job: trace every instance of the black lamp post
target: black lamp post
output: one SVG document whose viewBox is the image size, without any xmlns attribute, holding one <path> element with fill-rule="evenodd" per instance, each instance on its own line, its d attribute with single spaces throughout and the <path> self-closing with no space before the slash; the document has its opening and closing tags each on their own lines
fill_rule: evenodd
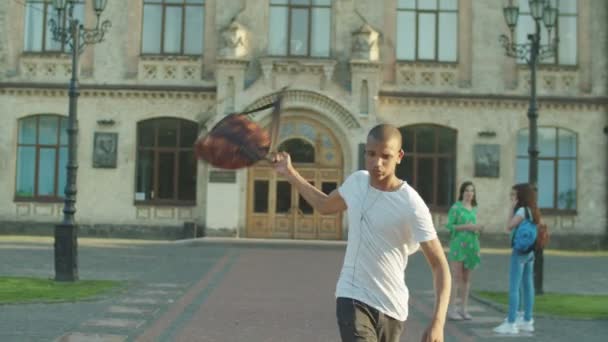
<svg viewBox="0 0 608 342">
<path fill-rule="evenodd" d="M 57 12 L 58 23 L 53 18 L 48 22 L 52 33 L 53 39 L 67 45 L 71 48 L 72 60 L 72 74 L 69 87 L 68 147 L 67 180 L 65 190 L 65 202 L 63 211 L 64 215 L 61 223 L 55 226 L 54 234 L 55 238 L 54 247 L 55 281 L 78 281 L 77 248 L 77 226 L 74 218 L 77 187 L 76 189 L 77 157 L 77 136 L 78 132 L 77 113 L 77 102 L 79 94 L 78 83 L 78 59 L 85 46 L 103 41 L 104 35 L 111 26 L 111 22 L 107 20 L 100 24 L 100 16 L 105 8 L 107 0 L 94 0 L 94 8 L 97 18 L 96 28 L 85 28 L 74 15 L 74 6 L 77 0 L 52 0 L 53 6 Z"/>
<path fill-rule="evenodd" d="M 519 16 L 519 7 L 513 4 L 513 0 L 509 0 L 508 4 L 503 9 L 504 18 L 510 30 L 510 38 L 502 34 L 499 39 L 506 51 L 507 56 L 525 60 L 530 70 L 530 100 L 527 114 L 529 121 L 529 144 L 528 148 L 529 158 L 529 183 L 537 190 L 538 172 L 538 134 L 537 121 L 538 115 L 536 89 L 537 67 L 539 62 L 555 56 L 558 42 L 557 33 L 555 38 L 551 40 L 551 31 L 555 26 L 558 13 L 557 7 L 552 5 L 552 0 L 529 0 L 530 14 L 534 20 L 535 32 L 527 35 L 528 43 L 517 43 L 514 38 L 514 32 Z M 543 250 L 535 251 L 534 280 L 536 293 L 543 294 Z M 548 44 L 541 44 L 541 22 L 548 31 Z"/>
</svg>

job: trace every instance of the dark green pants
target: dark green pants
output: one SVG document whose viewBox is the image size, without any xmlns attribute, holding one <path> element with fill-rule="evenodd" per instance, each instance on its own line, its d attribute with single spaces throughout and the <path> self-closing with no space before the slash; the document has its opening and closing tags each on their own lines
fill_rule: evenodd
<svg viewBox="0 0 608 342">
<path fill-rule="evenodd" d="M 404 322 L 395 319 L 384 314 L 362 302 L 353 299 L 339 297 L 337 301 L 336 311 L 338 324 L 342 341 L 345 342 L 398 342 L 403 329 Z"/>
</svg>

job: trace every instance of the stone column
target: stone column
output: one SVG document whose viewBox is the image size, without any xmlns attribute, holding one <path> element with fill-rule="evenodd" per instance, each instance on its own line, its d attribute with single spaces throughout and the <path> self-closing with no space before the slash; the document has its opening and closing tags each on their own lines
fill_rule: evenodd
<svg viewBox="0 0 608 342">
<path fill-rule="evenodd" d="M 129 1 L 127 6 L 128 10 L 128 14 L 127 18 L 129 27 L 128 32 L 125 32 L 126 38 L 125 56 L 126 72 L 125 79 L 133 79 L 137 78 L 139 63 L 139 59 L 141 52 L 141 44 L 143 13 L 142 1 Z"/>
<path fill-rule="evenodd" d="M 578 55 L 579 77 L 579 90 L 583 93 L 592 93 L 592 63 L 591 59 L 592 51 L 592 42 L 591 11 L 590 0 L 579 0 L 578 3 L 577 35 Z"/>
<path fill-rule="evenodd" d="M 209 0 L 205 2 L 204 42 L 203 49 L 203 70 L 204 74 L 202 78 L 206 78 L 212 75 L 215 70 L 215 67 L 217 55 L 217 42 L 216 19 L 217 15 L 216 10 L 216 0 Z"/>
<path fill-rule="evenodd" d="M 249 34 L 246 28 L 236 21 L 233 21 L 221 31 L 220 36 L 218 56 L 216 66 L 217 92 L 217 111 L 218 115 L 227 114 L 227 111 L 238 111 L 242 105 L 239 98 L 243 90 L 244 84 L 245 72 L 249 62 L 248 57 L 250 53 L 249 39 Z"/>
<path fill-rule="evenodd" d="M 472 85 L 472 73 L 473 53 L 472 48 L 473 42 L 473 13 L 472 0 L 459 0 L 458 7 L 459 5 L 458 20 L 459 27 L 458 34 L 458 86 L 462 88 L 470 88 Z"/>
<path fill-rule="evenodd" d="M 8 46 L 9 44 L 8 39 L 0 42 L 0 80 L 4 79 L 7 66 L 8 58 Z M 7 31 L 7 24 L 6 20 L 7 14 L 6 7 L 0 7 L 0 31 L 5 32 Z M 6 35 L 5 38 L 8 38 Z"/>
<path fill-rule="evenodd" d="M 6 46 L 6 50 L 2 52 L 6 59 L 4 63 L 6 70 L 6 76 L 9 77 L 16 76 L 19 71 L 19 61 L 24 48 L 23 44 L 25 12 L 25 8 L 22 4 L 15 1 L 8 1 L 4 6 L 5 10 L 4 25 L 2 28 L 6 28 L 6 33 L 4 36 Z"/>
<path fill-rule="evenodd" d="M 382 78 L 385 83 L 395 83 L 396 79 L 396 36 L 397 4 L 397 0 L 384 0 L 384 24 L 383 37 L 382 52 L 383 76 Z"/>
<path fill-rule="evenodd" d="M 367 119 L 372 122 L 376 121 L 377 114 L 376 109 L 376 99 L 378 94 L 382 78 L 380 65 L 380 60 L 379 33 L 367 24 L 363 24 L 360 29 L 352 33 L 352 48 L 350 65 L 352 74 L 351 77 L 352 89 L 351 96 L 354 106 L 362 119 Z M 365 104 L 368 108 L 360 108 Z M 365 95 L 368 98 L 360 98 Z"/>
<path fill-rule="evenodd" d="M 82 78 L 89 78 L 93 76 L 94 60 L 94 54 L 97 44 L 92 44 L 85 47 L 80 57 L 80 74 Z M 95 26 L 97 18 L 94 12 L 93 1 L 86 1 L 84 8 L 84 23 L 82 23 L 85 28 L 91 28 Z M 101 20 L 104 20 L 103 13 Z"/>
</svg>

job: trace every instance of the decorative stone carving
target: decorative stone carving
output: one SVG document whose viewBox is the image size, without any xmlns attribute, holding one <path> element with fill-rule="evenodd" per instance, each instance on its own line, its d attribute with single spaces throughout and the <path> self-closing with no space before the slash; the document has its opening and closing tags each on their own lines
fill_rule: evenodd
<svg viewBox="0 0 608 342">
<path fill-rule="evenodd" d="M 362 128 L 356 117 L 346 108 L 338 102 L 326 96 L 316 92 L 305 90 L 287 90 L 284 95 L 283 102 L 285 108 L 291 107 L 308 108 L 321 113 L 325 113 L 346 127 L 351 129 L 356 128 Z M 261 98 L 247 106 L 244 110 L 248 110 L 268 104 L 274 101 L 276 94 L 271 94 Z M 252 119 L 257 120 L 264 115 L 263 112 L 249 114 Z"/>
<path fill-rule="evenodd" d="M 421 77 L 421 85 L 426 86 L 435 86 L 435 77 L 436 73 L 434 72 L 428 71 L 424 71 L 420 73 Z"/>
<path fill-rule="evenodd" d="M 199 83 L 202 79 L 202 61 L 198 58 L 142 58 L 139 62 L 139 69 L 138 76 L 140 81 L 145 82 L 168 82 L 178 84 Z"/>
<path fill-rule="evenodd" d="M 456 86 L 456 74 L 452 72 L 441 72 L 439 73 L 440 85 L 443 86 L 448 86 L 452 87 Z"/>
<path fill-rule="evenodd" d="M 378 43 L 379 33 L 368 24 L 364 23 L 360 29 L 352 33 L 353 42 L 352 45 L 352 59 L 358 59 L 371 61 L 375 61 L 379 60 L 379 45 Z"/>
<path fill-rule="evenodd" d="M 20 72 L 23 77 L 29 80 L 38 81 L 52 81 L 57 82 L 70 80 L 71 74 L 71 62 L 67 56 L 68 55 L 46 56 L 39 56 L 34 55 L 30 56 L 22 56 L 20 59 Z"/>
<path fill-rule="evenodd" d="M 225 58 L 242 58 L 248 55 L 249 51 L 248 42 L 248 33 L 245 27 L 233 19 L 233 21 L 225 28 L 221 31 L 219 56 Z"/>
<path fill-rule="evenodd" d="M 413 87 L 432 90 L 438 90 L 436 89 L 447 90 L 458 88 L 457 76 L 458 72 L 456 65 L 448 64 L 426 63 L 415 63 L 399 63 L 398 65 L 397 80 L 399 85 L 409 88 Z"/>
<path fill-rule="evenodd" d="M 264 59 L 262 60 L 261 61 L 261 67 L 264 79 L 269 82 L 271 79 L 272 72 L 274 67 L 273 61 L 268 59 Z"/>
<path fill-rule="evenodd" d="M 579 78 L 578 70 L 572 69 L 568 69 L 557 67 L 542 67 L 537 74 L 537 91 L 541 94 L 553 95 L 562 94 L 574 95 L 578 92 Z M 530 73 L 528 69 L 522 67 L 519 71 L 519 77 L 518 92 L 528 93 L 530 89 Z"/>
<path fill-rule="evenodd" d="M 435 109 L 440 108 L 452 108 L 456 107 L 469 108 L 490 108 L 516 110 L 525 112 L 529 105 L 529 96 L 525 95 L 508 95 L 491 98 L 487 98 L 481 95 L 477 96 L 466 96 L 462 98 L 456 97 L 447 97 L 443 94 L 432 97 L 425 96 L 419 97 L 417 92 L 402 92 L 396 94 L 384 93 L 380 93 L 378 101 L 382 105 L 393 105 L 403 107 L 415 107 L 419 109 L 426 107 Z M 538 98 L 542 103 L 543 109 L 569 113 L 577 111 L 593 111 L 608 110 L 608 104 L 601 103 L 594 99 L 574 98 L 569 98 L 573 102 L 564 102 L 564 97 L 550 96 L 542 96 Z"/>
<path fill-rule="evenodd" d="M 182 99 L 186 100 L 197 99 L 214 102 L 216 98 L 215 93 L 201 86 L 200 89 L 186 89 L 182 91 L 173 91 L 159 90 L 152 88 L 148 88 L 144 85 L 134 89 L 125 84 L 123 89 L 106 89 L 102 86 L 98 88 L 92 85 L 82 84 L 80 90 L 81 97 L 102 98 L 108 97 L 112 98 L 143 99 Z M 20 87 L 12 88 L 8 86 L 0 88 L 0 95 L 16 96 L 23 97 L 35 96 L 40 97 L 51 97 L 53 98 L 60 97 L 64 98 L 68 96 L 67 87 L 60 89 L 42 87 L 22 88 Z"/>
<path fill-rule="evenodd" d="M 323 65 L 323 69 L 324 75 L 326 80 L 331 80 L 331 78 L 332 78 L 335 66 L 335 64 L 325 64 Z"/>
<path fill-rule="evenodd" d="M 296 58 L 289 58 L 289 59 L 269 57 L 259 59 L 264 79 L 268 82 L 272 82 L 272 87 L 286 85 L 291 83 L 298 77 L 306 77 L 313 76 L 318 77 L 320 89 L 325 89 L 328 84 L 332 79 L 336 63 L 336 60 L 330 59 Z M 278 79 L 282 80 L 279 85 L 275 84 Z"/>
</svg>

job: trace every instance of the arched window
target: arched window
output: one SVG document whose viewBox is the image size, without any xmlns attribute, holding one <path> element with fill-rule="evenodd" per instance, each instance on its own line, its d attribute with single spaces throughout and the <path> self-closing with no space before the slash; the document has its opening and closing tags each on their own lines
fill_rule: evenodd
<svg viewBox="0 0 608 342">
<path fill-rule="evenodd" d="M 315 163 L 315 151 L 314 147 L 308 142 L 302 139 L 297 138 L 293 138 L 285 141 L 279 146 L 278 151 L 285 151 L 289 153 L 291 158 L 292 162 L 297 163 Z"/>
<path fill-rule="evenodd" d="M 403 138 L 403 147 L 405 154 L 403 161 L 398 166 L 396 172 L 398 177 L 405 180 L 416 189 L 427 204 L 432 208 L 447 208 L 455 199 L 455 170 L 456 148 L 456 130 L 436 125 L 413 125 L 400 128 Z"/>
<path fill-rule="evenodd" d="M 555 127 L 538 127 L 538 136 L 539 155 L 538 160 L 538 203 L 540 208 L 564 210 L 576 210 L 576 189 L 577 137 L 576 133 L 567 129 Z M 521 129 L 518 133 L 517 142 L 516 182 L 529 182 L 529 157 L 528 153 L 529 133 L 528 129 Z"/>
<path fill-rule="evenodd" d="M 186 120 L 171 118 L 160 118 L 139 122 L 137 126 L 137 156 L 136 179 L 136 201 L 143 201 L 156 203 L 195 202 L 196 192 L 196 161 L 193 150 L 193 145 L 198 133 L 198 127 L 196 123 Z"/>
<path fill-rule="evenodd" d="M 62 116 L 42 114 L 19 119 L 18 125 L 17 161 L 15 199 L 20 200 L 60 200 L 64 195 L 66 181 L 67 149 L 67 118 Z"/>
</svg>

